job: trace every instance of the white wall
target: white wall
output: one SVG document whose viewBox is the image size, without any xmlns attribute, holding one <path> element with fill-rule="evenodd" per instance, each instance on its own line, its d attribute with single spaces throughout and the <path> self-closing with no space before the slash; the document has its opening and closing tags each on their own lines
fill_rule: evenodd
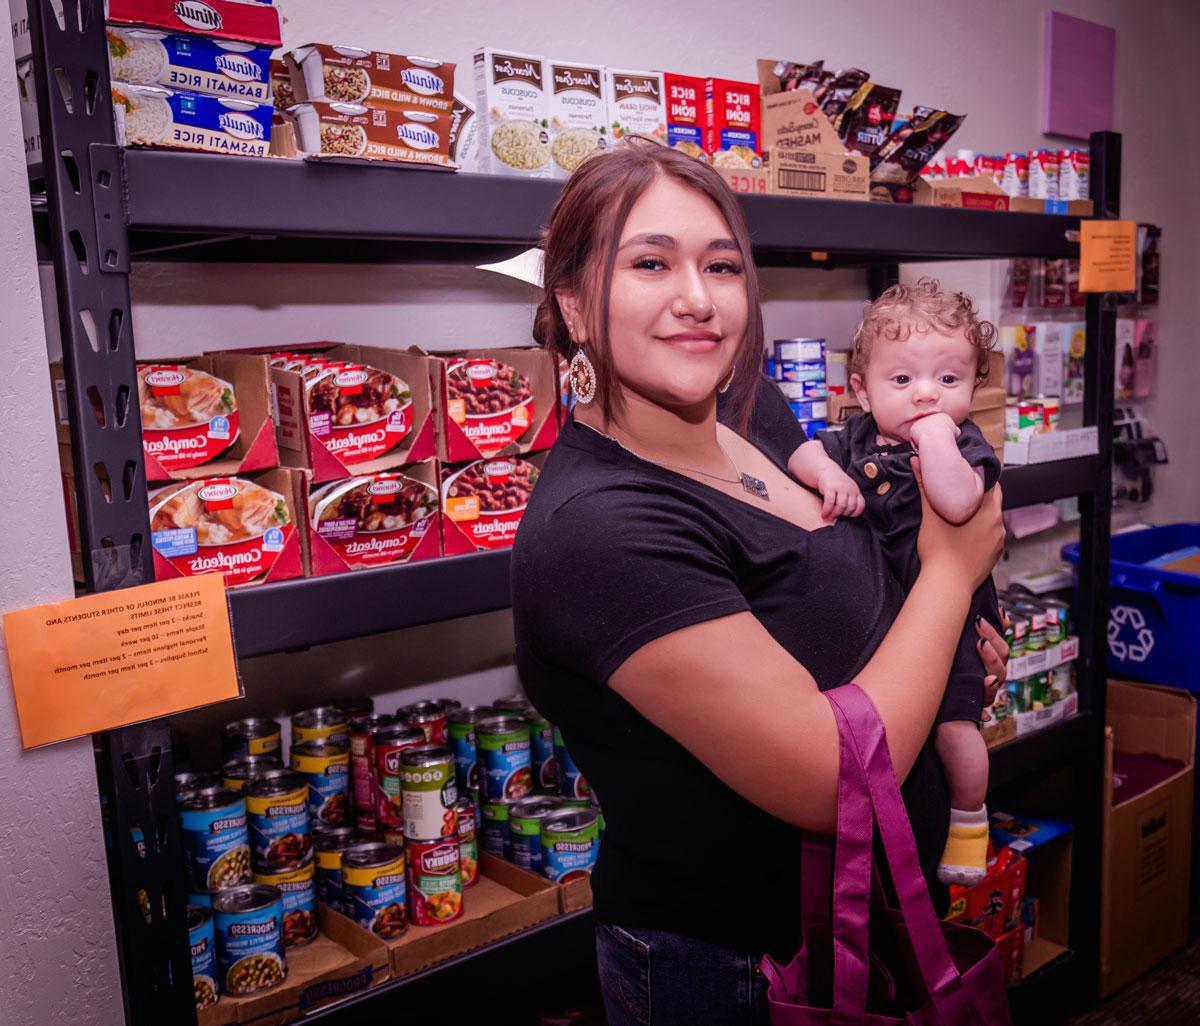
<svg viewBox="0 0 1200 1026">
<path fill-rule="evenodd" d="M 107 871 L 90 740 L 86 739 L 23 753 L 5 658 L 0 641 L 0 906 L 4 916 L 0 936 L 0 1022 L 19 1026 L 69 1022 L 78 1026 L 108 1026 L 121 1020 L 121 999 Z M 0 435 L 0 613 L 73 596 L 59 477 L 41 308 L 14 76 L 0 76 L 0 124 L 10 129 L 0 134 L 0 218 L 7 244 L 0 248 L 0 278 L 5 284 L 0 321 L 4 368 L 0 389 L 4 428 Z M 12 67 L 11 38 L 0 33 L 0 68 Z"/>
</svg>

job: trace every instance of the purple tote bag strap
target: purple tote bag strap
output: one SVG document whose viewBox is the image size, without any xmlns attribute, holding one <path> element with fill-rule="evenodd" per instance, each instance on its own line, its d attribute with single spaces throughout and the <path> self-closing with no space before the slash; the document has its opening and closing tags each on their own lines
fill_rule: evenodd
<svg viewBox="0 0 1200 1026">
<path fill-rule="evenodd" d="M 915 843 L 894 772 L 881 719 L 869 697 L 854 683 L 826 693 L 838 719 L 842 740 L 843 779 L 845 772 L 845 750 L 850 747 L 858 764 L 880 832 L 891 875 L 911 944 L 933 1007 L 944 1023 L 957 1025 L 981 1021 L 963 988 L 961 976 L 954 964 L 921 871 Z"/>
</svg>

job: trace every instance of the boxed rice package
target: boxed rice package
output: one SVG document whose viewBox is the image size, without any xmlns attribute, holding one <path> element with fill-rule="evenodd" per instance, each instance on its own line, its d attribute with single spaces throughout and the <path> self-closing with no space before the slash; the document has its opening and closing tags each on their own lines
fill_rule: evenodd
<svg viewBox="0 0 1200 1026">
<path fill-rule="evenodd" d="M 256 44 L 270 48 L 281 46 L 281 21 L 279 11 L 269 2 L 244 2 L 240 0 L 106 0 L 106 22 L 110 25 L 131 25 Z"/>
<path fill-rule="evenodd" d="M 160 86 L 139 85 L 113 81 L 111 86 L 118 144 L 130 146 L 147 146 L 266 157 L 269 150 L 274 107 L 270 104 L 228 97 L 173 90 Z"/>
<path fill-rule="evenodd" d="M 552 177 L 549 123 L 549 96 L 543 57 L 480 47 L 473 56 L 479 126 L 479 171 L 538 178 Z"/>
<path fill-rule="evenodd" d="M 653 137 L 666 145 L 667 140 L 666 109 L 664 98 L 663 76 L 660 72 L 634 71 L 606 68 L 604 77 L 606 99 L 614 144 L 627 136 L 635 134 Z"/>
<path fill-rule="evenodd" d="M 297 104 L 287 111 L 288 119 L 294 126 L 297 146 L 306 156 L 325 158 L 358 158 L 391 162 L 418 164 L 437 168 L 454 169 L 450 157 L 451 112 L 415 108 L 397 109 L 371 108 L 358 103 L 313 101 Z"/>
<path fill-rule="evenodd" d="M 456 93 L 450 114 L 449 145 L 451 161 L 462 171 L 474 172 L 479 170 L 479 153 L 478 149 L 479 121 L 474 105 Z"/>
<path fill-rule="evenodd" d="M 550 84 L 549 105 L 549 124 L 551 143 L 552 177 L 567 178 L 587 157 L 606 151 L 608 146 L 607 112 L 603 91 L 603 66 L 550 60 L 545 63 Z"/>
<path fill-rule="evenodd" d="M 261 104 L 270 102 L 270 47 L 256 44 L 139 27 L 114 26 L 106 29 L 112 79 L 139 85 L 158 85 L 191 92 L 239 98 Z"/>
<path fill-rule="evenodd" d="M 452 108 L 455 65 L 432 57 L 393 54 L 337 44 L 312 43 L 296 48 L 285 55 L 284 59 L 293 80 L 293 88 L 298 101 L 320 101 L 362 104 L 368 107 L 395 110 L 426 109 L 445 113 Z"/>
<path fill-rule="evenodd" d="M 709 77 L 705 84 L 705 150 L 714 167 L 739 170 L 756 169 L 762 166 L 760 140 L 760 92 L 758 84 Z"/>
<path fill-rule="evenodd" d="M 666 101 L 666 140 L 668 145 L 702 161 L 708 160 L 705 147 L 706 103 L 706 81 L 701 78 L 664 72 L 663 78 Z"/>
</svg>

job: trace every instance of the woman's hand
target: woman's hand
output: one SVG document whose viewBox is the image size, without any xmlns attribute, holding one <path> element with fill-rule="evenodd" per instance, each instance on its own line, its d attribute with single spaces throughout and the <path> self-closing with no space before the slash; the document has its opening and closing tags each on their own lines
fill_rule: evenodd
<svg viewBox="0 0 1200 1026">
<path fill-rule="evenodd" d="M 941 563 L 959 574 L 965 575 L 972 591 L 979 587 L 989 576 L 1003 550 L 1005 534 L 1001 510 L 1001 490 L 998 484 L 985 493 L 975 514 L 959 526 L 952 525 L 940 517 L 929 502 L 920 473 L 919 458 L 914 457 L 912 463 L 920 488 L 922 508 L 922 520 L 917 543 L 919 557 L 923 567 Z"/>
<path fill-rule="evenodd" d="M 976 646 L 982 660 L 986 675 L 983 682 L 984 695 L 982 720 L 985 722 L 990 719 L 989 709 L 993 704 L 1000 689 L 1005 686 L 1007 678 L 1007 665 L 1009 657 L 1009 647 L 1000 633 L 986 620 L 981 618 L 976 621 L 975 629 L 980 638 Z M 1007 615 L 1001 610 L 1001 616 L 1007 621 Z"/>
</svg>

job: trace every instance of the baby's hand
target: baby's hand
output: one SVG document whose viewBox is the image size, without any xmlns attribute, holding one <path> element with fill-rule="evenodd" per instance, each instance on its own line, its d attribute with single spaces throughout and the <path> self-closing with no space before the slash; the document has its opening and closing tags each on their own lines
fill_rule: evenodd
<svg viewBox="0 0 1200 1026">
<path fill-rule="evenodd" d="M 835 465 L 831 465 L 820 472 L 817 479 L 817 487 L 823 498 L 822 515 L 824 519 L 833 520 L 840 516 L 856 517 L 862 514 L 865 508 L 865 501 L 858 486 L 845 472 Z"/>
<path fill-rule="evenodd" d="M 942 433 L 948 434 L 951 439 L 956 439 L 961 431 L 948 414 L 939 412 L 922 417 L 913 423 L 910 433 L 910 439 L 919 452 L 928 440 Z"/>
</svg>

